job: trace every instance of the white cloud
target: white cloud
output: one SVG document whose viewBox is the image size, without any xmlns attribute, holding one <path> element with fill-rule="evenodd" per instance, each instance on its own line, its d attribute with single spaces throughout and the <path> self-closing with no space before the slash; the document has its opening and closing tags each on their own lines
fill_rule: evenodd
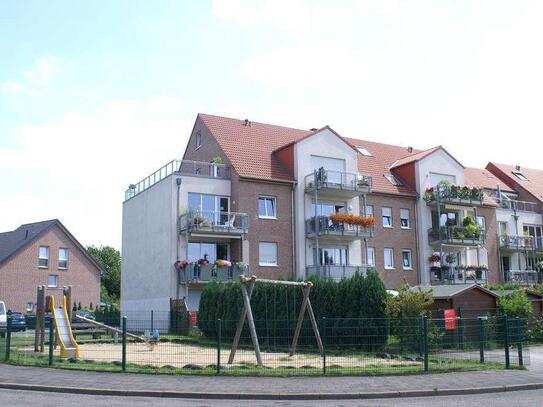
<svg viewBox="0 0 543 407">
<path fill-rule="evenodd" d="M 9 94 L 29 96 L 39 96 L 43 89 L 49 85 L 54 75 L 60 71 L 61 58 L 54 56 L 48 56 L 50 57 L 39 58 L 37 59 L 33 68 L 24 71 L 22 75 L 24 79 L 16 80 L 7 80 L 0 84 L 0 90 Z"/>
<path fill-rule="evenodd" d="M 22 223 L 56 217 L 60 218 L 84 244 L 109 244 L 120 248 L 121 222 L 121 207 L 126 187 L 152 172 L 171 159 L 181 157 L 193 123 L 195 110 L 180 98 L 166 96 L 143 100 L 119 100 L 111 102 L 92 113 L 69 112 L 59 121 L 41 125 L 16 127 L 10 135 L 13 139 L 14 147 L 0 149 L 0 178 L 7 181 L 0 196 L 0 201 L 9 208 L 10 218 L 0 219 L 0 230 L 8 230 Z"/>
</svg>

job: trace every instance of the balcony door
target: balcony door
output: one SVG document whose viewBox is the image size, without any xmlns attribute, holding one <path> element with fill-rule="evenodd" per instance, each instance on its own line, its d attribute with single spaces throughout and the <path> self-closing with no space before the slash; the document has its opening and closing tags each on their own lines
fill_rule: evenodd
<svg viewBox="0 0 543 407">
<path fill-rule="evenodd" d="M 229 260 L 229 245 L 226 243 L 218 243 L 196 242 L 188 242 L 188 261 L 197 261 L 201 259 L 205 259 L 212 263 L 218 259 L 225 260 Z"/>
<path fill-rule="evenodd" d="M 319 248 L 319 252 L 318 256 L 316 248 L 313 249 L 314 260 L 314 264 L 319 265 L 348 265 L 348 248 L 341 246 L 335 247 L 325 247 Z"/>
<path fill-rule="evenodd" d="M 524 225 L 523 227 L 523 231 L 525 236 L 531 236 L 535 242 L 535 248 L 541 250 L 543 247 L 543 242 L 542 235 L 543 235 L 541 226 L 533 225 Z"/>
<path fill-rule="evenodd" d="M 345 160 L 327 157 L 311 155 L 310 162 L 312 170 L 317 170 L 321 167 L 328 171 L 327 174 L 327 182 L 337 184 L 339 185 L 343 183 L 342 180 L 342 175 L 345 171 Z"/>
<path fill-rule="evenodd" d="M 189 209 L 191 210 L 195 210 L 211 224 L 225 226 L 229 220 L 228 212 L 230 211 L 229 202 L 229 198 L 221 196 L 195 193 L 188 193 Z"/>
</svg>

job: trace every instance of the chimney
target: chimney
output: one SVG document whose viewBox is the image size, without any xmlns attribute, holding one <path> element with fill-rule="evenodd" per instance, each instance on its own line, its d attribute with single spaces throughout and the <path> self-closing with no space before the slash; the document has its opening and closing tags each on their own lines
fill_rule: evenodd
<svg viewBox="0 0 543 407">
<path fill-rule="evenodd" d="M 516 171 L 521 171 L 521 167 L 518 165 L 515 166 Z"/>
<path fill-rule="evenodd" d="M 412 153 L 413 151 L 413 147 L 409 146 L 408 147 L 407 149 L 409 153 Z"/>
<path fill-rule="evenodd" d="M 251 122 L 247 119 L 245 119 L 244 122 L 244 126 L 250 126 L 251 124 Z"/>
</svg>

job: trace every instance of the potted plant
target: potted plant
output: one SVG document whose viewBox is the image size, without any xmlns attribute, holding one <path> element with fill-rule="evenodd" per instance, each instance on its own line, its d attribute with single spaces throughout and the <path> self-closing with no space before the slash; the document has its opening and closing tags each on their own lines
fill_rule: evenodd
<svg viewBox="0 0 543 407">
<path fill-rule="evenodd" d="M 360 187 L 368 187 L 370 186 L 369 182 L 369 178 L 368 177 L 360 176 L 357 179 L 357 186 Z"/>
<path fill-rule="evenodd" d="M 428 261 L 431 263 L 436 263 L 440 262 L 441 258 L 442 257 L 438 254 L 434 254 L 430 256 L 429 255 Z"/>
<path fill-rule="evenodd" d="M 212 157 L 211 163 L 216 164 L 224 164 L 224 159 L 222 157 L 218 156 L 217 156 L 213 158 Z"/>
<path fill-rule="evenodd" d="M 434 189 L 433 187 L 426 188 L 423 198 L 426 203 L 427 203 L 431 202 L 435 200 L 435 196 Z"/>
<path fill-rule="evenodd" d="M 453 264 L 456 260 L 456 256 L 454 254 L 450 253 L 446 255 L 445 259 L 447 264 Z"/>
</svg>

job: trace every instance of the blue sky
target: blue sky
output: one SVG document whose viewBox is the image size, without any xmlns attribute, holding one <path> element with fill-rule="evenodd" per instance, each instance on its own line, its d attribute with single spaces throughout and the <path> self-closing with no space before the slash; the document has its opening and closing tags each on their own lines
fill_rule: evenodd
<svg viewBox="0 0 543 407">
<path fill-rule="evenodd" d="M 538 1 L 329 1 L 277 0 L 252 1 L 230 0 L 200 1 L 30 1 L 4 0 L 0 5 L 0 175 L 0 230 L 9 230 L 23 223 L 57 216 L 86 244 L 109 244 L 120 248 L 121 206 L 124 189 L 174 157 L 180 157 L 197 112 L 205 112 L 305 128 L 320 127 L 327 124 L 346 136 L 425 148 L 442 143 L 466 165 L 483 166 L 490 160 L 541 168 L 543 88 L 543 55 L 541 51 L 543 3 Z"/>
</svg>

